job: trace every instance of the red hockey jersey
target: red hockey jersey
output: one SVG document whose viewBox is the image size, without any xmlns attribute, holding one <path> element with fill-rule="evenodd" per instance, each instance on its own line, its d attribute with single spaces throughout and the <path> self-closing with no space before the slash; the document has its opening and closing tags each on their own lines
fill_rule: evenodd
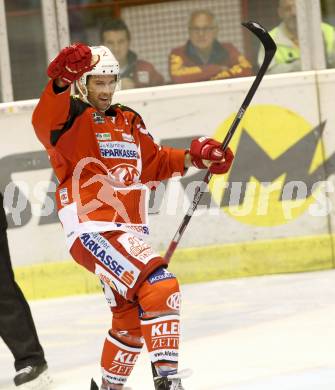
<svg viewBox="0 0 335 390">
<path fill-rule="evenodd" d="M 129 231 L 143 235 L 148 234 L 147 211 L 148 189 L 149 183 L 163 180 L 177 174 L 182 175 L 184 171 L 184 160 L 185 150 L 179 150 L 168 147 L 161 147 L 156 144 L 146 129 L 141 117 L 134 111 L 119 104 L 111 106 L 105 113 L 101 113 L 88 104 L 70 95 L 70 88 L 57 94 L 51 80 L 45 89 L 33 114 L 32 122 L 37 136 L 48 152 L 52 166 L 59 181 L 56 196 L 60 219 L 63 225 L 67 238 L 69 248 L 80 234 L 87 232 L 97 232 L 118 230 Z"/>
</svg>

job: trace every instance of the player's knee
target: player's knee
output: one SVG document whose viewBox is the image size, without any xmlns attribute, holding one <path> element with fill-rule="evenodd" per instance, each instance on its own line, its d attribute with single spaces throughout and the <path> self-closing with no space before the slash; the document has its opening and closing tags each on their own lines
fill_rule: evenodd
<svg viewBox="0 0 335 390">
<path fill-rule="evenodd" d="M 110 332 L 118 337 L 120 337 L 116 334 L 124 335 L 140 338 L 141 336 L 140 324 L 139 313 L 139 309 L 137 304 L 132 303 L 128 302 L 124 302 L 122 306 L 120 305 L 118 309 L 112 309 L 113 313 L 112 328 Z"/>
<path fill-rule="evenodd" d="M 180 308 L 180 293 L 179 284 L 175 276 L 163 267 L 160 267 L 154 271 L 140 287 L 138 293 L 138 297 L 140 305 L 146 317 L 150 317 L 150 312 L 155 316 L 169 312 L 179 312 Z"/>
</svg>

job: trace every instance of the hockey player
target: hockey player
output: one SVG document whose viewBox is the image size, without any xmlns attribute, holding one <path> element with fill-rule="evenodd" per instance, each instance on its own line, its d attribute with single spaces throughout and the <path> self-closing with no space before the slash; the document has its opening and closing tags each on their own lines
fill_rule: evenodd
<svg viewBox="0 0 335 390">
<path fill-rule="evenodd" d="M 102 390 L 122 389 L 134 366 L 144 341 L 148 350 L 153 366 L 155 390 L 182 389 L 178 364 L 180 292 L 176 277 L 166 269 L 166 261 L 146 243 L 145 238 L 149 232 L 147 224 L 146 199 L 149 182 L 165 180 L 175 174 L 183 175 L 186 169 L 192 165 L 204 170 L 209 165 L 212 172 L 218 174 L 226 173 L 231 166 L 233 155 L 229 149 L 222 153 L 216 140 L 204 137 L 193 140 L 189 150 L 179 150 L 168 147 L 161 147 L 154 143 L 139 114 L 120 104 L 111 104 L 113 95 L 118 86 L 119 66 L 110 50 L 104 46 L 90 47 L 78 43 L 63 49 L 48 67 L 49 81 L 33 114 L 33 125 L 39 139 L 46 148 L 59 183 L 56 195 L 60 219 L 64 228 L 70 253 L 77 262 L 99 277 L 102 283 L 105 295 L 113 313 L 112 327 L 108 332 L 102 352 Z M 80 97 L 70 96 L 70 85 L 75 81 Z"/>
</svg>

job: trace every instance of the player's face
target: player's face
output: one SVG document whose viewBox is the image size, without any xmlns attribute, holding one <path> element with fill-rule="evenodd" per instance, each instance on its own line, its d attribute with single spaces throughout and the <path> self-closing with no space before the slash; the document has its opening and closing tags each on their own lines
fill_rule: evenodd
<svg viewBox="0 0 335 390">
<path fill-rule="evenodd" d="M 107 110 L 111 104 L 113 95 L 116 87 L 116 75 L 94 75 L 89 77 L 87 87 L 88 94 L 87 98 L 92 105 L 98 110 L 102 112 Z"/>
<path fill-rule="evenodd" d="M 122 64 L 126 63 L 130 44 L 126 31 L 105 31 L 103 34 L 103 44 L 110 49 L 119 63 Z"/>
<path fill-rule="evenodd" d="M 296 7 L 295 0 L 281 0 L 279 4 L 278 12 L 281 19 L 285 24 L 289 31 L 296 31 L 297 27 L 296 14 Z"/>
<path fill-rule="evenodd" d="M 214 24 L 213 19 L 209 15 L 203 14 L 198 15 L 194 16 L 190 24 L 189 29 L 189 33 L 190 39 L 193 45 L 200 50 L 204 50 L 209 49 L 212 47 L 213 42 L 217 36 L 217 28 Z"/>
</svg>

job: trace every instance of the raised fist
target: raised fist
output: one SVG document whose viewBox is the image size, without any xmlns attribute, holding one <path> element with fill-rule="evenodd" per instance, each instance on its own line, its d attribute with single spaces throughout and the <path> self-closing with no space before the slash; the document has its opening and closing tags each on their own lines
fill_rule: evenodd
<svg viewBox="0 0 335 390">
<path fill-rule="evenodd" d="M 210 172 L 214 174 L 222 174 L 226 173 L 230 169 L 232 162 L 234 158 L 234 155 L 230 148 L 228 148 L 224 151 L 220 149 L 221 143 L 213 139 L 206 137 L 201 137 L 192 141 L 190 149 L 191 161 L 194 166 L 200 169 L 205 169 L 209 168 Z"/>
<path fill-rule="evenodd" d="M 80 43 L 74 43 L 74 44 L 61 50 L 57 56 L 49 65 L 47 71 L 48 76 L 52 79 L 61 79 L 65 84 L 70 84 L 81 77 L 85 72 L 89 71 L 93 68 L 95 64 L 91 65 L 92 59 L 92 54 L 90 48 L 84 44 Z"/>
</svg>

